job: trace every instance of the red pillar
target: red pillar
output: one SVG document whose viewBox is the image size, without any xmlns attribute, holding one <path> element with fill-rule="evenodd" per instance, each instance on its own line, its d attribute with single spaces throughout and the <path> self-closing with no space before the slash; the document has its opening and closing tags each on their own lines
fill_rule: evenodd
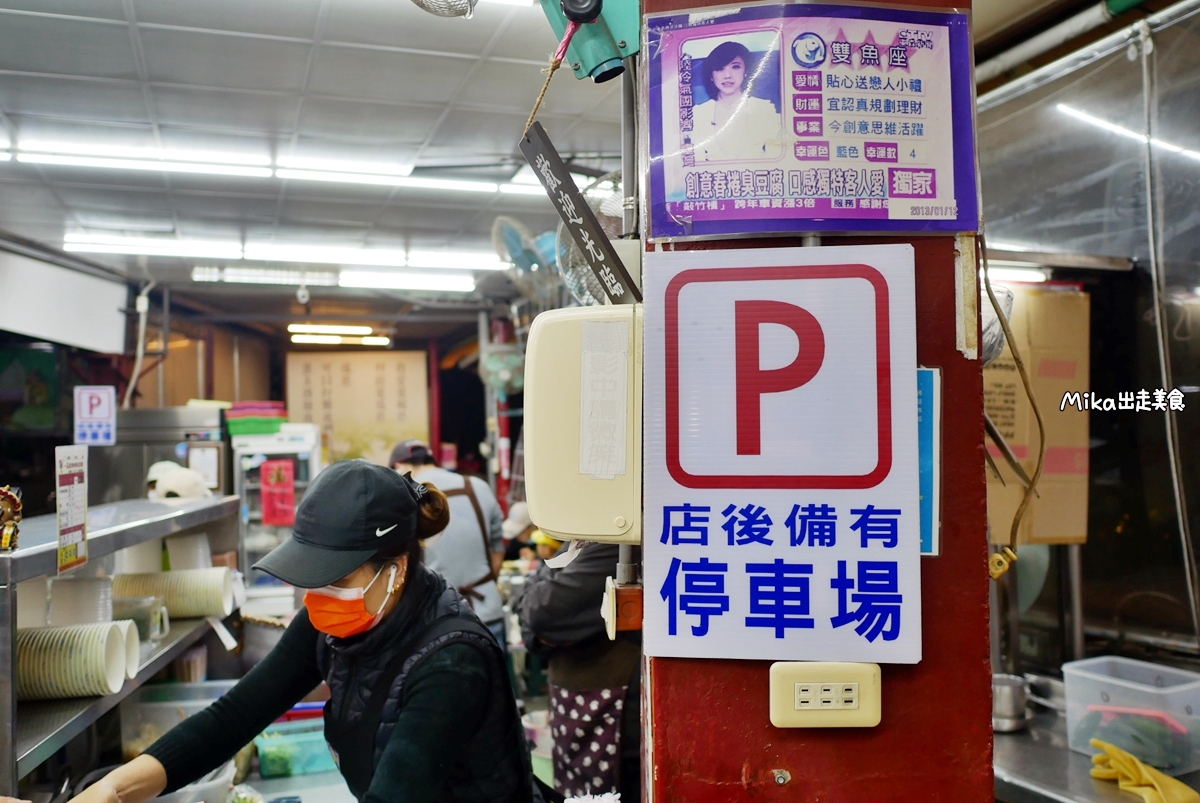
<svg viewBox="0 0 1200 803">
<path fill-rule="evenodd" d="M 981 362 L 966 359 L 955 347 L 955 248 L 954 237 L 837 239 L 837 244 L 911 242 L 915 248 L 918 364 L 943 370 L 941 557 L 922 559 L 923 661 L 913 666 L 885 665 L 882 669 L 882 722 L 872 729 L 776 729 L 769 722 L 768 662 L 649 658 L 646 678 L 648 790 L 654 803 L 740 803 L 744 801 L 810 801 L 824 803 L 889 803 L 895 802 L 993 803 L 986 521 Z M 722 0 L 644 0 L 646 13 L 717 4 Z M 799 245 L 798 239 L 739 241 L 738 247 Z M 731 247 L 731 243 L 709 242 L 675 246 L 700 249 Z M 787 770 L 792 780 L 780 786 L 773 770 Z M 945 6 L 930 0 L 916 0 L 908 5 Z"/>
</svg>

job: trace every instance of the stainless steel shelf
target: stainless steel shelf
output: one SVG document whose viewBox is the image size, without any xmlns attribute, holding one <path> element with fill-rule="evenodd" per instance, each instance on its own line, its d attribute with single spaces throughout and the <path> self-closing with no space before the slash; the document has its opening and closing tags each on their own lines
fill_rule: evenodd
<svg viewBox="0 0 1200 803">
<path fill-rule="evenodd" d="M 155 646 L 143 646 L 142 663 L 136 678 L 126 681 L 120 692 L 101 697 L 18 702 L 15 733 L 16 778 L 23 778 L 103 715 L 112 709 L 208 632 L 210 625 L 206 619 L 172 621 L 170 633 Z"/>
<path fill-rule="evenodd" d="M 237 513 L 240 502 L 239 497 L 231 496 L 169 502 L 152 502 L 148 500 L 128 500 L 90 507 L 88 511 L 88 550 L 90 558 L 98 558 L 151 539 L 172 535 Z M 57 528 L 56 515 L 45 515 L 27 519 L 20 524 L 19 549 L 9 553 L 0 553 L 0 583 L 16 582 L 56 572 Z"/>
</svg>

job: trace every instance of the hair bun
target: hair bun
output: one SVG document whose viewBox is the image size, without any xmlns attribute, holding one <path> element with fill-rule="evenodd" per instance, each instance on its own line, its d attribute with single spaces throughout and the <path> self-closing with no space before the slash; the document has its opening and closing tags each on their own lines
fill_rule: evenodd
<svg viewBox="0 0 1200 803">
<path fill-rule="evenodd" d="M 432 537 L 443 531 L 450 522 L 450 510 L 449 501 L 443 492 L 431 483 L 414 483 L 420 490 L 414 489 L 414 496 L 417 502 L 419 511 L 417 531 L 419 539 L 423 541 Z"/>
</svg>

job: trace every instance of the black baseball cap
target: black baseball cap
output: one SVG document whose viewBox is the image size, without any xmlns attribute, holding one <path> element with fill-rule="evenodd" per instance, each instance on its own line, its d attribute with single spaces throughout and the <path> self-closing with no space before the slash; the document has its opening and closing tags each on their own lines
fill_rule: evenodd
<svg viewBox="0 0 1200 803">
<path fill-rule="evenodd" d="M 419 501 L 426 491 L 425 487 L 391 469 L 360 459 L 339 461 L 320 472 L 310 485 L 297 509 L 293 536 L 255 564 L 256 568 L 298 588 L 316 588 L 332 584 L 358 568 L 380 551 L 401 552 L 417 535 Z"/>
<path fill-rule="evenodd" d="M 412 463 L 416 461 L 426 462 L 434 459 L 432 450 L 425 442 L 415 439 L 409 439 L 398 444 L 392 449 L 389 465 L 394 466 L 398 463 Z"/>
</svg>

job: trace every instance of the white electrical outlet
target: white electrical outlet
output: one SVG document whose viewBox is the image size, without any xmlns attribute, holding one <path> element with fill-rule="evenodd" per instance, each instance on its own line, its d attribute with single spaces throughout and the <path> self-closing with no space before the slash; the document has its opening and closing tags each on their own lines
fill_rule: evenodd
<svg viewBox="0 0 1200 803">
<path fill-rule="evenodd" d="M 772 724 L 779 727 L 873 727 L 879 723 L 881 716 L 881 695 L 880 670 L 878 664 L 825 662 L 777 662 L 770 667 L 770 716 Z"/>
</svg>

